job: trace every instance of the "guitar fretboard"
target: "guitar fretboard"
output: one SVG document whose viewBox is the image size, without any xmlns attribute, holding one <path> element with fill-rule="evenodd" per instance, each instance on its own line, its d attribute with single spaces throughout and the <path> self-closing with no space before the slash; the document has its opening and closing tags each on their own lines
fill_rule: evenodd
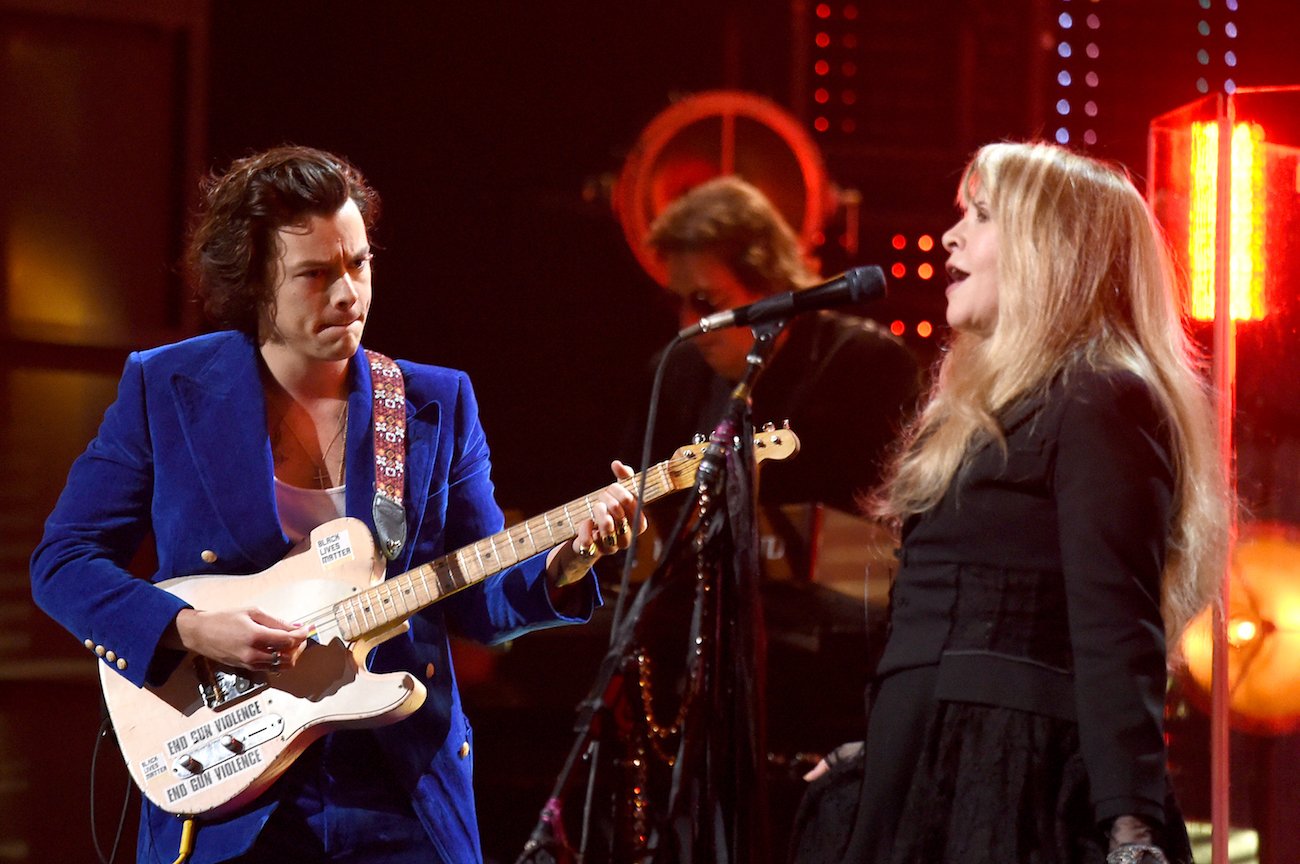
<svg viewBox="0 0 1300 864">
<path fill-rule="evenodd" d="M 594 505 L 600 493 L 595 492 L 534 517 L 382 583 L 336 604 L 334 611 L 341 634 L 346 641 L 352 641 L 366 634 L 387 629 L 446 596 L 470 586 L 538 553 L 572 539 L 577 533 L 576 524 L 595 515 Z M 646 489 L 644 499 L 648 503 L 693 483 L 701 455 L 702 448 L 686 451 L 646 471 Z M 635 495 L 637 477 L 617 481 Z"/>
</svg>

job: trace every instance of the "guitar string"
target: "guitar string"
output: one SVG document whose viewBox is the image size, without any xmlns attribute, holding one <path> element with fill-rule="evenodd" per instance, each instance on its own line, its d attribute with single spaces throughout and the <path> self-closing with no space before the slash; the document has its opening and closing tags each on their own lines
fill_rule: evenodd
<svg viewBox="0 0 1300 864">
<path fill-rule="evenodd" d="M 378 585 L 365 589 L 361 594 L 308 613 L 301 623 L 309 625 L 314 630 L 338 621 L 338 617 L 335 613 L 335 608 L 348 600 L 357 601 L 368 595 L 373 599 L 378 599 L 385 588 L 391 593 L 392 589 L 387 580 Z M 646 486 L 647 495 L 652 495 L 656 498 L 673 490 L 672 483 L 663 481 L 658 475 L 653 477 L 647 477 Z M 674 457 L 662 463 L 662 467 L 671 474 L 674 468 L 680 470 L 683 464 L 698 460 L 693 457 Z M 401 576 L 407 576 L 426 569 L 435 570 L 434 565 L 455 555 L 462 550 L 457 550 L 430 563 L 414 568 Z M 555 509 L 565 511 L 567 517 L 567 508 L 579 503 L 589 504 L 590 495 Z M 545 516 L 545 513 L 524 522 L 498 532 L 498 534 L 506 534 L 511 530 Z M 633 482 L 637 479 L 633 477 L 620 482 Z M 576 535 L 576 531 L 564 538 L 569 539 Z M 481 540 L 470 546 L 476 546 L 484 542 Z M 427 577 L 421 576 L 425 580 L 427 585 Z M 656 470 L 652 468 L 652 473 Z"/>
</svg>

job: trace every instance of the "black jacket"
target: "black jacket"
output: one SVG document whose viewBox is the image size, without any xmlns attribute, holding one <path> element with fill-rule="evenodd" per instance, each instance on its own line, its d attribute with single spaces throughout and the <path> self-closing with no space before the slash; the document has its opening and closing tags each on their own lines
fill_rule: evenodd
<svg viewBox="0 0 1300 864">
<path fill-rule="evenodd" d="M 993 441 L 974 448 L 942 502 L 905 525 L 901 567 L 893 592 L 891 634 L 877 674 L 938 663 L 938 698 L 1007 707 L 1076 721 L 1098 822 L 1129 812 L 1164 821 L 1165 753 L 1162 722 L 1166 677 L 1166 648 L 1160 606 L 1160 588 L 1173 504 L 1174 476 L 1164 415 L 1147 386 L 1131 373 L 1076 370 L 1056 381 L 1045 395 L 1023 401 L 999 418 L 1006 436 L 1006 453 Z"/>
</svg>

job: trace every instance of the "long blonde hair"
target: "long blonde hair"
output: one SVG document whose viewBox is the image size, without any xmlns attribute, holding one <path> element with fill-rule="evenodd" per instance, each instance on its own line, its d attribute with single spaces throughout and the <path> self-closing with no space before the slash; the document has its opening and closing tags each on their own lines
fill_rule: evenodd
<svg viewBox="0 0 1300 864">
<path fill-rule="evenodd" d="M 1225 553 L 1228 497 L 1216 445 L 1210 401 L 1175 291 L 1178 284 L 1163 239 L 1142 197 L 1122 171 L 1053 145 L 1002 143 L 984 146 L 966 168 L 958 197 L 964 207 L 978 187 L 1000 232 L 997 322 L 990 334 L 957 333 L 942 361 L 927 404 L 906 433 L 876 508 L 879 515 L 900 518 L 932 508 L 944 495 L 971 445 L 990 439 L 1006 445 L 995 416 L 1016 400 L 1044 392 L 1056 377 L 1078 367 L 1128 370 L 1146 381 L 1169 419 L 1176 476 L 1174 513 L 1162 586 L 1162 612 L 1170 645 L 1209 598 L 1222 571 Z"/>
</svg>

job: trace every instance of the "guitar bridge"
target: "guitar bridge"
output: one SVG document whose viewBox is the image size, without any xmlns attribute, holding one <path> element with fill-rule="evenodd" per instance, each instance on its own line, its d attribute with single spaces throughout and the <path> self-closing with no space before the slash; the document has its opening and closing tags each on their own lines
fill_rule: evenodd
<svg viewBox="0 0 1300 864">
<path fill-rule="evenodd" d="M 258 682 L 239 674 L 226 670 L 213 668 L 206 658 L 196 657 L 194 662 L 200 697 L 206 707 L 214 711 L 267 687 L 265 682 Z"/>
</svg>

